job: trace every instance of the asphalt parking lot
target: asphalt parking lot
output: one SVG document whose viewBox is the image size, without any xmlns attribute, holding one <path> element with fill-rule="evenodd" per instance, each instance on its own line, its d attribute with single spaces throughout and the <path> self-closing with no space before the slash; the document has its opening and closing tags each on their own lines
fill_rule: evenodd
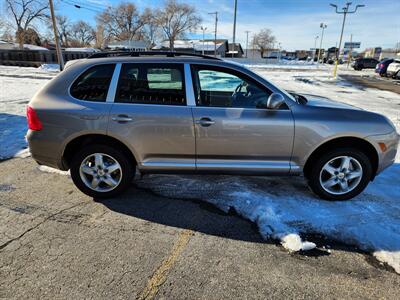
<svg viewBox="0 0 400 300">
<path fill-rule="evenodd" d="M 341 245 L 333 245 L 330 251 L 316 250 L 310 253 L 290 254 L 274 242 L 263 240 L 253 224 L 233 214 L 226 214 L 203 202 L 162 197 L 133 185 L 127 193 L 116 199 L 97 201 L 82 194 L 75 188 L 68 176 L 40 171 L 32 159 L 15 158 L 0 163 L 0 234 L 0 297 L 18 299 L 35 298 L 48 299 L 107 299 L 111 298 L 136 299 L 201 299 L 310 298 L 397 299 L 400 292 L 400 277 L 374 260 L 371 256 Z"/>
<path fill-rule="evenodd" d="M 360 74 L 362 75 L 341 75 L 342 78 L 352 83 L 362 87 L 371 88 L 375 88 L 384 91 L 390 91 L 395 93 L 400 94 L 400 80 L 384 77 L 379 77 L 379 75 L 373 76 L 367 76 Z"/>
</svg>

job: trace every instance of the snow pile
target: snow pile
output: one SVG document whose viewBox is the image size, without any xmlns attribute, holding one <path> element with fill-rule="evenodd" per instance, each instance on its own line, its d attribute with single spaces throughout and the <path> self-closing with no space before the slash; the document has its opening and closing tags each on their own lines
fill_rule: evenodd
<svg viewBox="0 0 400 300">
<path fill-rule="evenodd" d="M 58 72 L 60 71 L 59 66 L 58 64 L 42 64 L 39 68 L 39 69 L 49 72 Z"/>
<path fill-rule="evenodd" d="M 70 172 L 68 171 L 64 171 L 53 168 L 47 166 L 41 165 L 39 165 L 38 168 L 41 171 L 46 173 L 50 173 L 64 175 L 70 175 Z"/>
</svg>

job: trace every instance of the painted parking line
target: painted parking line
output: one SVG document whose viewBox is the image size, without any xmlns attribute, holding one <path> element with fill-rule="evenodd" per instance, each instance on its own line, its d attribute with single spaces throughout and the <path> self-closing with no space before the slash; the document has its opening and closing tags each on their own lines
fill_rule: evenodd
<svg viewBox="0 0 400 300">
<path fill-rule="evenodd" d="M 194 232 L 191 230 L 186 229 L 179 234 L 179 238 L 174 245 L 170 253 L 167 258 L 165 258 L 161 264 L 153 274 L 151 278 L 149 279 L 145 288 L 139 296 L 138 299 L 141 300 L 146 300 L 153 299 L 156 295 L 159 289 L 166 280 L 170 270 L 172 268 L 179 256 L 185 248 Z"/>
</svg>

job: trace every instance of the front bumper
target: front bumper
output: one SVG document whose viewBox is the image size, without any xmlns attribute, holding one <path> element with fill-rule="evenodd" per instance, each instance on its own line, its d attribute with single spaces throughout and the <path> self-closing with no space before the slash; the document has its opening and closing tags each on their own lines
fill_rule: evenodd
<svg viewBox="0 0 400 300">
<path fill-rule="evenodd" d="M 378 174 L 391 165 L 395 162 L 400 139 L 400 135 L 394 130 L 394 131 L 388 134 L 380 135 L 376 135 L 368 136 L 367 139 L 370 143 L 374 145 L 378 153 L 378 160 L 379 158 L 377 173 Z M 384 152 L 379 145 L 381 143 L 385 144 L 386 148 Z"/>
</svg>

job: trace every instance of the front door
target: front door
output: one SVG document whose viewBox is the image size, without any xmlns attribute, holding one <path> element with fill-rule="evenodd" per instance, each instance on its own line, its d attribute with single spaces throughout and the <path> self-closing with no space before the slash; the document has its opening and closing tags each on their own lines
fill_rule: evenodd
<svg viewBox="0 0 400 300">
<path fill-rule="evenodd" d="M 195 142 L 192 113 L 191 108 L 186 105 L 186 98 L 183 65 L 170 63 L 158 64 L 142 63 L 138 64 L 132 63 L 122 64 L 118 85 L 110 115 L 108 134 L 121 140 L 128 145 L 134 153 L 140 171 L 159 171 L 180 170 L 195 171 Z"/>
<path fill-rule="evenodd" d="M 290 163 L 294 133 L 294 123 L 291 111 L 286 104 L 276 110 L 270 110 L 263 108 L 258 108 L 258 104 L 268 98 L 271 93 L 267 88 L 254 81 L 246 75 L 231 69 L 225 68 L 200 65 L 191 65 L 196 101 L 196 105 L 193 109 L 193 114 L 196 132 L 196 166 L 198 171 L 208 171 L 236 173 L 285 174 L 290 171 Z"/>
</svg>

